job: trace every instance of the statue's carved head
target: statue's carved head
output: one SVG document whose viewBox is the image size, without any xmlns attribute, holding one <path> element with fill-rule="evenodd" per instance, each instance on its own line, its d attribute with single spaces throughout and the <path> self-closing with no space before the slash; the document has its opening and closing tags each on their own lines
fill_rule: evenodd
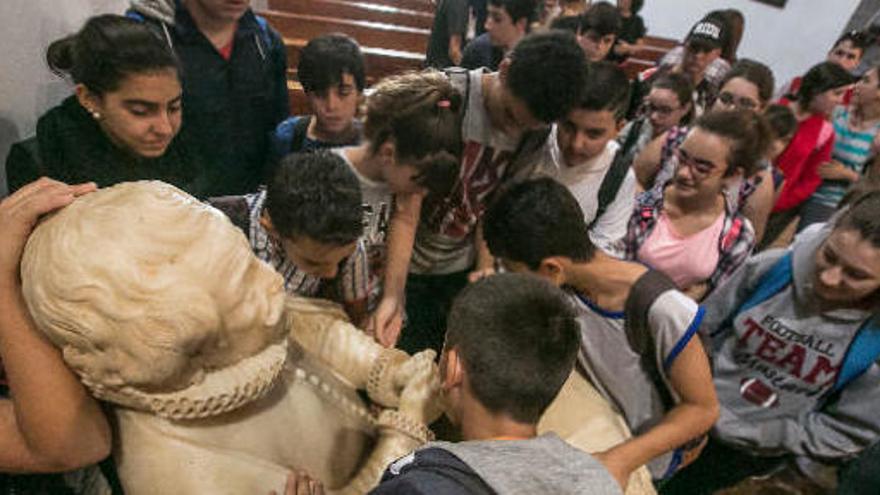
<svg viewBox="0 0 880 495">
<path fill-rule="evenodd" d="M 38 327 L 63 351 L 63 357 L 95 395 L 118 403 L 172 417 L 204 416 L 209 408 L 215 414 L 235 407 L 271 385 L 272 375 L 279 371 L 286 355 L 284 330 L 281 325 L 284 297 L 281 277 L 253 255 L 245 237 L 223 214 L 171 186 L 158 182 L 138 182 L 117 185 L 82 197 L 38 226 L 28 241 L 22 261 L 23 294 Z"/>
</svg>

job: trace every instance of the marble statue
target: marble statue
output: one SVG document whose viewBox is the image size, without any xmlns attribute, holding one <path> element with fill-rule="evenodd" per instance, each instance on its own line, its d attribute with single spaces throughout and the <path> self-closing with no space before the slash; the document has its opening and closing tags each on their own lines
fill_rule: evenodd
<svg viewBox="0 0 880 495">
<path fill-rule="evenodd" d="M 432 350 L 411 357 L 401 351 L 385 349 L 350 324 L 341 309 L 326 301 L 286 297 L 279 274 L 252 254 L 246 238 L 220 212 L 161 182 L 124 183 L 87 195 L 43 222 L 31 235 L 22 260 L 23 295 L 38 326 L 61 351 L 66 362 L 95 396 L 110 403 L 115 426 L 113 452 L 122 485 L 127 494 L 264 493 L 282 486 L 288 470 L 301 469 L 322 480 L 331 493 L 364 493 L 377 483 L 386 465 L 432 437 L 426 425 L 441 414 L 437 401 L 439 384 Z M 367 404 L 356 391 L 365 390 L 376 407 Z"/>
</svg>

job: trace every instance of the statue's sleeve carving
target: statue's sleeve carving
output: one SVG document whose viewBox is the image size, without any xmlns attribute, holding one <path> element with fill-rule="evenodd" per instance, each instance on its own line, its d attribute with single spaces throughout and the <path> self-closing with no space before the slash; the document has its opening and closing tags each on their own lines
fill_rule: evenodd
<svg viewBox="0 0 880 495">
<path fill-rule="evenodd" d="M 386 467 L 392 462 L 433 438 L 427 426 L 439 416 L 440 408 L 438 402 L 439 380 L 434 351 L 424 351 L 411 357 L 402 351 L 384 348 L 351 324 L 342 309 L 332 302 L 312 299 L 287 298 L 287 321 L 290 334 L 304 349 L 318 358 L 355 388 L 366 389 L 371 399 L 382 406 L 399 409 L 385 409 L 378 415 L 379 437 L 375 447 L 358 473 L 338 494 L 364 494 L 377 485 Z"/>
<path fill-rule="evenodd" d="M 359 472 L 340 493 L 347 494 L 361 494 L 367 492 L 378 484 L 384 471 L 389 464 L 423 444 L 433 439 L 433 434 L 426 426 L 438 417 L 440 412 L 437 402 L 437 396 L 439 389 L 439 379 L 433 351 L 424 351 L 417 354 L 400 366 L 395 375 L 395 380 L 403 382 L 399 400 L 400 406 L 399 410 L 387 409 L 378 414 L 377 424 L 380 434 L 376 446 Z"/>
<path fill-rule="evenodd" d="M 342 308 L 329 301 L 291 297 L 287 299 L 287 318 L 291 337 L 310 353 L 322 361 L 355 388 L 365 389 L 372 400 L 385 407 L 397 407 L 402 384 L 394 376 L 396 369 L 411 358 L 405 352 L 394 349 L 386 349 L 351 324 Z"/>
</svg>

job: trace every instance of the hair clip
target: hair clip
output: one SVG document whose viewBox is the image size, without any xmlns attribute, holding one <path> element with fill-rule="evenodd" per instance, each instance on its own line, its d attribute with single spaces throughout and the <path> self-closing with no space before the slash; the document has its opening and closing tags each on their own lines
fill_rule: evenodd
<svg viewBox="0 0 880 495">
<path fill-rule="evenodd" d="M 440 99 L 442 100 L 438 100 L 436 104 L 438 108 L 450 108 L 451 104 L 450 100 L 446 99 Z"/>
</svg>

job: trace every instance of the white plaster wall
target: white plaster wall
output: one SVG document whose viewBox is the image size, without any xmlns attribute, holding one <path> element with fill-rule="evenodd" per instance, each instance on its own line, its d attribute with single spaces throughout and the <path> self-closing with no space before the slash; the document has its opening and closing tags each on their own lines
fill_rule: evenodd
<svg viewBox="0 0 880 495">
<path fill-rule="evenodd" d="M 778 85 L 823 60 L 832 44 L 841 33 L 858 5 L 859 0 L 789 0 L 783 10 L 752 0 L 646 0 L 641 13 L 651 35 L 679 39 L 684 37 L 692 25 L 706 13 L 714 9 L 736 8 L 744 14 L 746 21 L 744 34 L 737 56 L 757 59 L 773 69 Z"/>
<path fill-rule="evenodd" d="M 0 32 L 0 44 L 3 48 L 3 55 L 0 59 L 0 161 L 0 198 L 6 194 L 5 158 L 12 143 L 33 134 L 37 118 L 46 110 L 55 105 L 71 92 L 70 86 L 48 70 L 44 60 L 45 49 L 52 40 L 76 31 L 90 15 L 101 13 L 123 13 L 128 4 L 128 0 L 0 0 L 0 19 L 4 19 L 3 28 Z"/>
</svg>

